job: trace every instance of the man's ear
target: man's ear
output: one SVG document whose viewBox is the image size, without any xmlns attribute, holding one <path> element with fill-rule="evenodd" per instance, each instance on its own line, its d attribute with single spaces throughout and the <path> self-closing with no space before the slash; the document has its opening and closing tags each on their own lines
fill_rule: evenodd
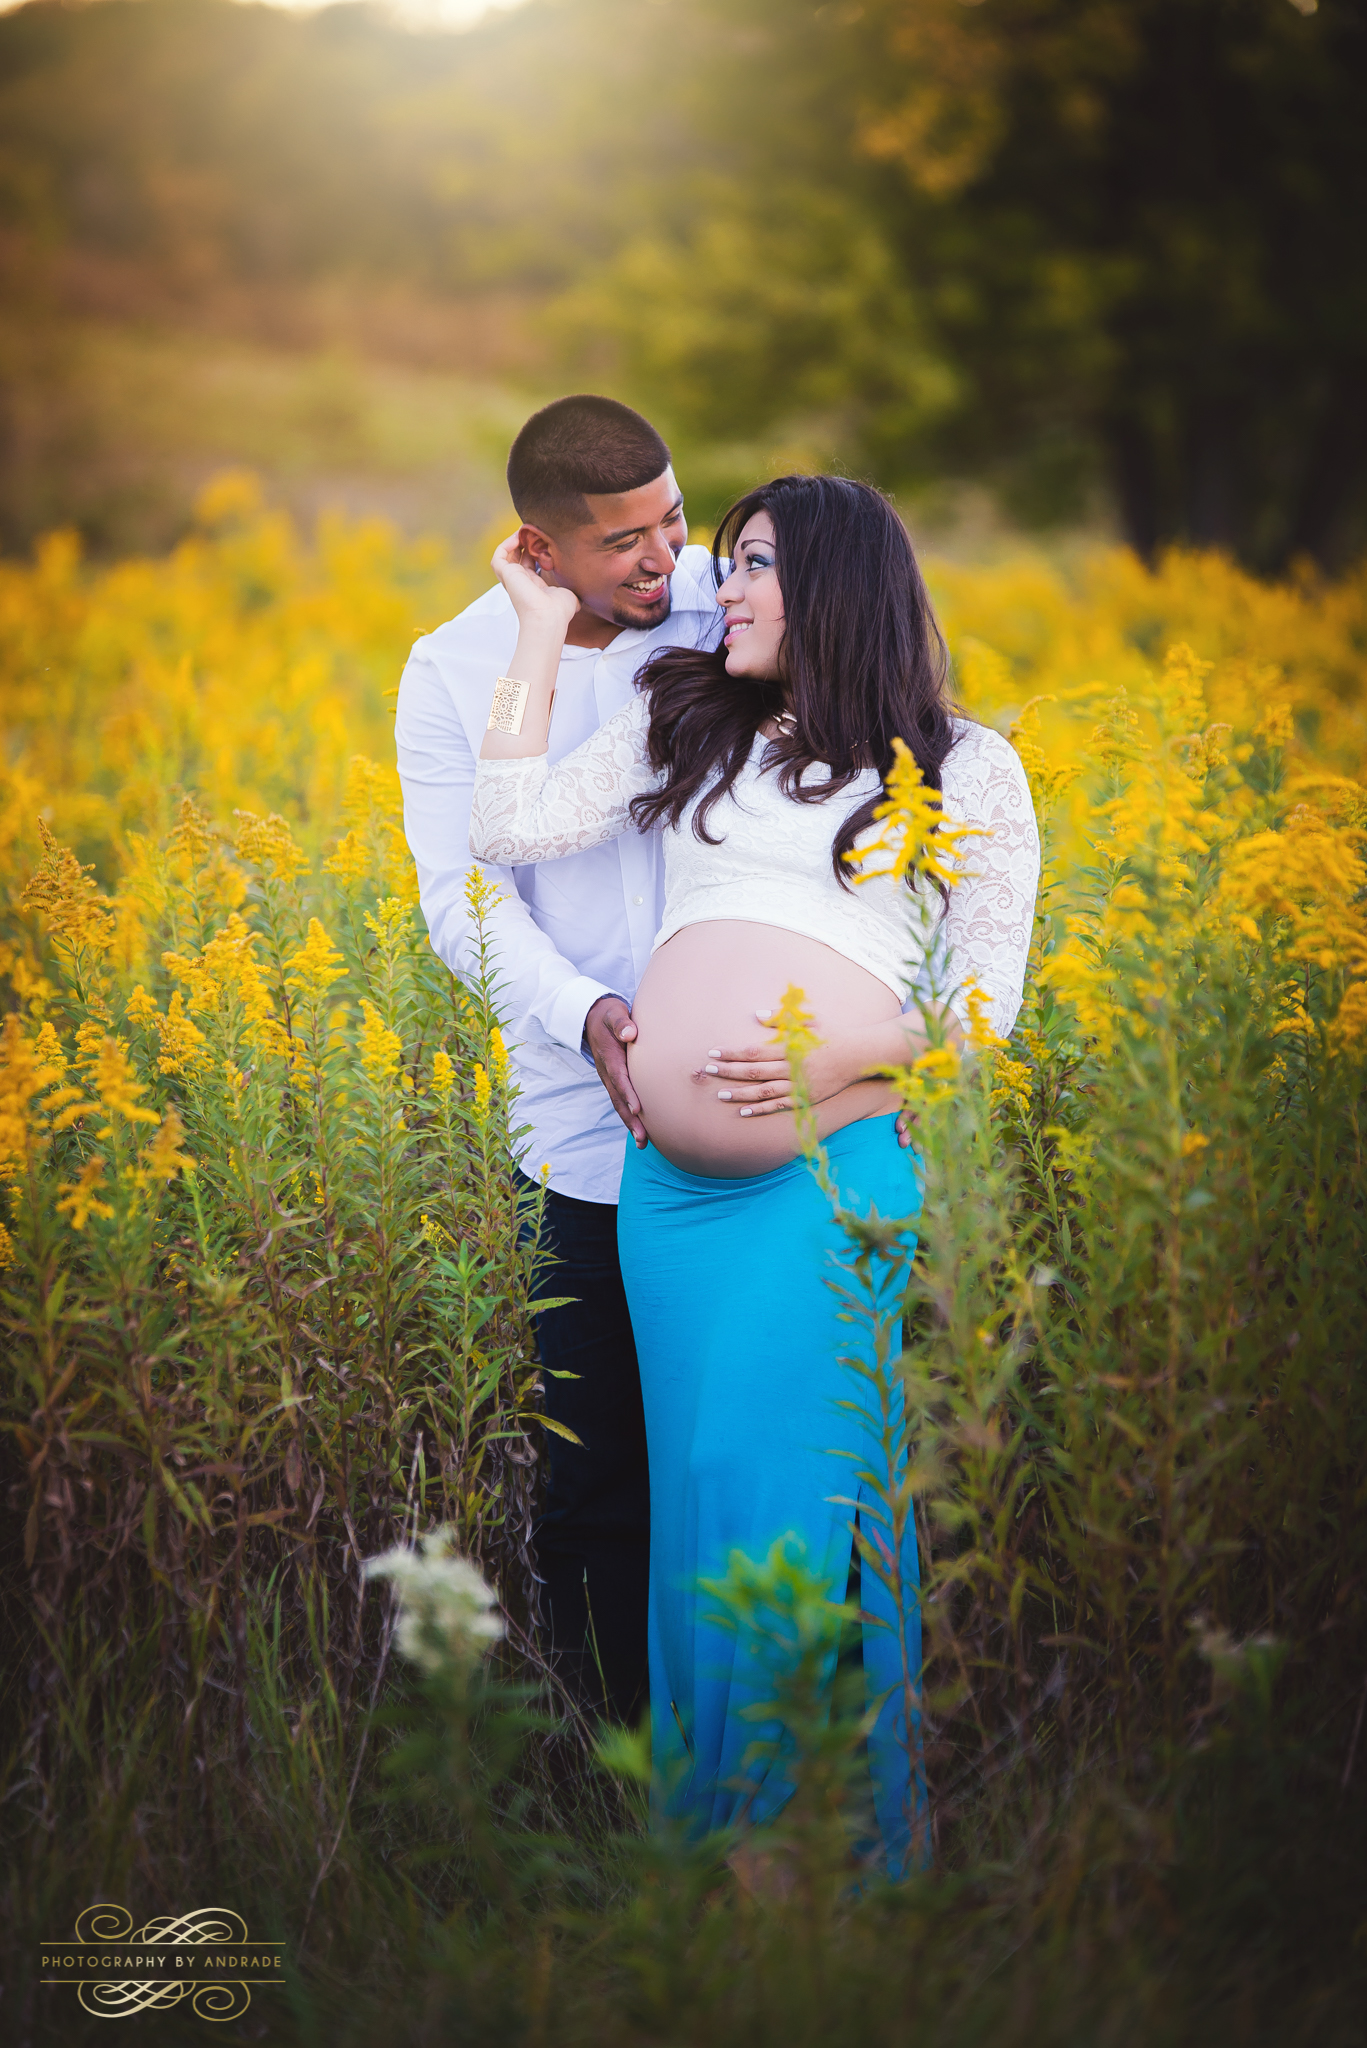
<svg viewBox="0 0 1367 2048">
<path fill-rule="evenodd" d="M 519 529 L 519 539 L 523 548 L 541 570 L 555 572 L 555 548 L 551 537 L 544 530 L 525 522 Z"/>
</svg>

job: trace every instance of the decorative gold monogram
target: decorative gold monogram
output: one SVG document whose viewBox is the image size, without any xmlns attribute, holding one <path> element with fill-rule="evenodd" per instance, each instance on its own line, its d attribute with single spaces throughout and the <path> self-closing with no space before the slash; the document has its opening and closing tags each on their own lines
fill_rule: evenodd
<svg viewBox="0 0 1367 2048">
<path fill-rule="evenodd" d="M 281 1944 L 250 1942 L 244 1918 L 227 1908 L 206 1908 L 182 1914 L 155 1916 L 135 1930 L 132 1914 L 119 1905 L 103 1904 L 90 1907 L 77 1917 L 75 1943 L 43 1945 L 42 1981 L 75 1984 L 81 2005 L 92 2015 L 114 2019 L 178 2005 L 188 1998 L 197 2017 L 220 2022 L 241 2016 L 251 2003 L 250 1982 L 284 1981 Z"/>
</svg>

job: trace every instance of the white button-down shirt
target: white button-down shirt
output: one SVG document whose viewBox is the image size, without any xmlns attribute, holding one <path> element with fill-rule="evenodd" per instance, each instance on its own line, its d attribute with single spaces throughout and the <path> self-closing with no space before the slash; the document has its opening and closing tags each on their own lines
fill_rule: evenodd
<svg viewBox="0 0 1367 2048">
<path fill-rule="evenodd" d="M 469 869 L 478 864 L 503 893 L 487 929 L 496 953 L 497 998 L 521 1088 L 516 1117 L 532 1127 L 522 1165 L 533 1174 L 548 1163 L 551 1188 L 580 1199 L 612 1203 L 618 1198 L 626 1132 L 581 1045 L 588 1008 L 608 992 L 632 1002 L 662 919 L 663 862 L 659 831 L 626 833 L 611 843 L 543 864 L 501 867 L 471 862 L 468 840 L 474 774 L 497 675 L 507 672 L 517 637 L 517 618 L 502 586 L 496 586 L 435 632 L 416 641 L 402 677 L 395 723 L 405 827 L 433 949 L 452 971 L 472 979 L 479 965 L 464 896 Z M 721 624 L 708 552 L 699 546 L 682 549 L 672 578 L 672 613 L 657 629 L 621 631 L 605 650 L 566 647 L 560 666 L 547 750 L 552 763 L 569 753 L 629 700 L 639 666 L 659 647 L 715 645 Z"/>
</svg>

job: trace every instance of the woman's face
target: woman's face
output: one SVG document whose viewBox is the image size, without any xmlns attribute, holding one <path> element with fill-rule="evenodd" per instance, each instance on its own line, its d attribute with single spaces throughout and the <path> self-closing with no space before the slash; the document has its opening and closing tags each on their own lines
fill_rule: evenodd
<svg viewBox="0 0 1367 2048">
<path fill-rule="evenodd" d="M 731 676 L 773 681 L 780 676 L 779 657 L 784 634 L 784 605 L 775 567 L 775 531 L 767 510 L 759 510 L 747 521 L 736 543 L 732 574 L 721 586 L 717 597 L 726 614 L 726 671 Z"/>
</svg>

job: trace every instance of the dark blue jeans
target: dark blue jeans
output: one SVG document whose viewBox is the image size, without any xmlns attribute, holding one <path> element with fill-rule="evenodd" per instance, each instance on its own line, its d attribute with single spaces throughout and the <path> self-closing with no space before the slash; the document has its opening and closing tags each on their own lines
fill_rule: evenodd
<svg viewBox="0 0 1367 2048">
<path fill-rule="evenodd" d="M 575 1297 L 570 1305 L 549 1311 L 536 1319 L 547 1415 L 575 1431 L 579 1446 L 547 1430 L 548 1486 L 535 1537 L 550 1643 L 561 1677 L 586 1709 L 634 1723 L 647 1701 L 647 1601 L 649 1554 L 649 1488 L 645 1432 L 636 1351 L 618 1262 L 615 1207 L 546 1192 L 544 1240 L 557 1259 L 543 1272 L 539 1293 Z"/>
</svg>

